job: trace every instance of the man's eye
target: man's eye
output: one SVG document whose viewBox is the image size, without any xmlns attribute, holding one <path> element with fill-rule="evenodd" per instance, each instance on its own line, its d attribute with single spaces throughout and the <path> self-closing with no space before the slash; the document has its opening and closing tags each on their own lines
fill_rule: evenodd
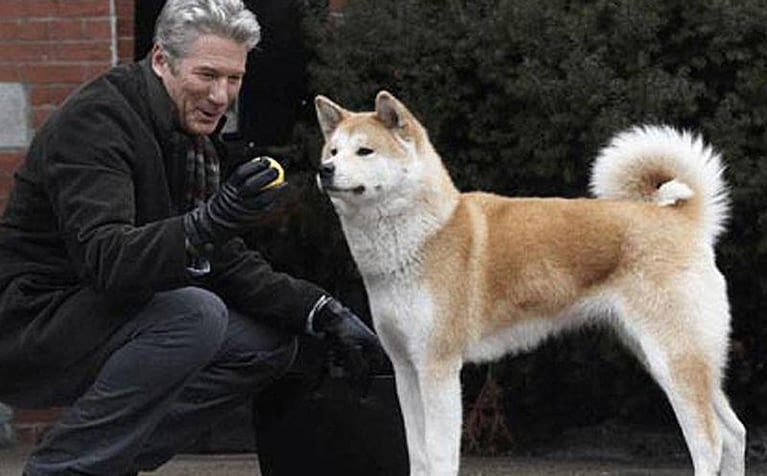
<svg viewBox="0 0 767 476">
<path fill-rule="evenodd" d="M 359 147 L 361 148 L 358 148 L 356 154 L 359 156 L 366 156 L 372 154 L 373 154 L 374 151 L 372 149 L 363 147 Z"/>
</svg>

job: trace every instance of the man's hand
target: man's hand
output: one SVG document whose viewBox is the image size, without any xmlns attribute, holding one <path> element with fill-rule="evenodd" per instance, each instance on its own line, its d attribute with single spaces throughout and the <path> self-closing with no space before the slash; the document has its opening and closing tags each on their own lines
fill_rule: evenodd
<svg viewBox="0 0 767 476">
<path fill-rule="evenodd" d="M 184 227 L 190 243 L 198 249 L 205 243 L 223 242 L 254 224 L 262 214 L 276 199 L 285 184 L 272 185 L 281 172 L 271 165 L 273 161 L 266 158 L 259 158 L 244 163 L 238 167 L 221 187 L 219 191 L 204 204 L 186 214 L 184 218 Z"/>
<path fill-rule="evenodd" d="M 374 367 L 382 361 L 383 353 L 378 338 L 354 313 L 333 298 L 327 297 L 325 301 L 316 312 L 313 318 L 311 331 L 325 336 L 339 352 L 344 366 L 354 381 L 362 387 L 369 385 L 369 377 Z"/>
</svg>

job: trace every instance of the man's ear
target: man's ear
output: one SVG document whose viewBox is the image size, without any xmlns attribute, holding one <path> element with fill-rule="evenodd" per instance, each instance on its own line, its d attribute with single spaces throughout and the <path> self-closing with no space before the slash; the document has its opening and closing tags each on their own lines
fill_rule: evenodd
<svg viewBox="0 0 767 476">
<path fill-rule="evenodd" d="M 151 60 L 151 65 L 153 70 L 158 76 L 162 77 L 170 70 L 170 66 L 168 62 L 168 59 L 159 44 L 155 43 L 152 49 L 150 54 Z"/>
<path fill-rule="evenodd" d="M 319 124 L 326 141 L 343 119 L 348 115 L 348 111 L 344 109 L 326 97 L 321 95 L 315 96 L 315 107 Z"/>
<path fill-rule="evenodd" d="M 375 111 L 378 118 L 387 128 L 396 130 L 401 133 L 408 135 L 408 127 L 412 119 L 412 115 L 404 105 L 389 92 L 382 90 L 376 96 Z"/>
</svg>

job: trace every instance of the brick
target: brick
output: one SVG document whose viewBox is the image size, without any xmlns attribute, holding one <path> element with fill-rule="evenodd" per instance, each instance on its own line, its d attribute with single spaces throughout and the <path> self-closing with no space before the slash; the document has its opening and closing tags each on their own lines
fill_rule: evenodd
<svg viewBox="0 0 767 476">
<path fill-rule="evenodd" d="M 0 21 L 0 40 L 13 40 L 18 39 L 19 32 L 22 23 L 21 20 L 16 19 L 14 20 L 6 20 Z"/>
<path fill-rule="evenodd" d="M 84 23 L 81 19 L 56 19 L 48 22 L 48 38 L 52 40 L 57 40 L 80 39 L 85 38 Z"/>
<path fill-rule="evenodd" d="M 4 150 L 0 150 L 0 176 L 10 177 L 24 158 L 26 153 L 25 149 L 6 149 Z"/>
<path fill-rule="evenodd" d="M 84 80 L 88 80 L 92 79 L 101 74 L 105 72 L 111 68 L 111 62 L 103 62 L 95 63 L 88 64 L 83 64 L 83 70 Z"/>
<path fill-rule="evenodd" d="M 29 445 L 39 443 L 45 434 L 61 416 L 62 412 L 62 408 L 49 408 L 45 409 L 32 410 L 24 409 L 15 409 L 14 421 L 13 422 L 17 437 L 20 443 Z M 5 206 L 6 200 L 0 199 L 0 205 Z"/>
<path fill-rule="evenodd" d="M 133 36 L 134 34 L 134 30 L 133 17 L 124 17 L 118 16 L 116 22 L 116 31 L 118 37 Z"/>
<path fill-rule="evenodd" d="M 39 42 L 16 42 L 2 41 L 0 44 L 0 61 L 15 61 L 19 62 L 28 61 L 47 61 L 49 58 L 50 48 L 50 44 Z"/>
<path fill-rule="evenodd" d="M 110 9 L 109 0 L 2 0 L 0 3 L 0 16 L 5 17 L 36 17 L 45 18 L 68 17 L 83 17 L 106 16 L 110 15 Z"/>
<path fill-rule="evenodd" d="M 91 39 L 93 40 L 102 39 L 111 40 L 112 36 L 112 26 L 111 21 L 107 18 L 103 18 L 101 19 L 89 19 L 84 22 L 84 27 L 83 38 Z"/>
<path fill-rule="evenodd" d="M 50 48 L 49 56 L 52 61 L 71 62 L 102 61 L 110 62 L 112 57 L 111 46 L 111 42 L 107 41 L 82 41 L 80 42 L 62 42 L 52 45 Z"/>
<path fill-rule="evenodd" d="M 9 196 L 13 181 L 12 176 L 0 175 L 0 197 L 6 198 Z"/>
<path fill-rule="evenodd" d="M 12 63 L 6 64 L 0 64 L 0 82 L 22 82 L 22 70 L 16 64 Z"/>
<path fill-rule="evenodd" d="M 24 41 L 43 41 L 48 39 L 49 27 L 50 22 L 43 20 L 29 19 L 21 22 L 17 34 L 16 39 Z"/>
<path fill-rule="evenodd" d="M 109 16 L 111 12 L 110 4 L 110 0 L 59 0 L 55 2 L 57 7 L 55 11 L 58 16 L 65 17 L 92 17 Z"/>
<path fill-rule="evenodd" d="M 52 85 L 48 84 L 43 84 L 31 85 L 30 90 L 30 102 L 32 106 L 42 106 L 46 105 L 51 106 L 56 106 L 62 103 L 65 98 L 79 85 L 75 83 L 70 84 L 56 84 Z"/>
<path fill-rule="evenodd" d="M 2 0 L 0 3 L 0 18 L 6 19 L 27 17 L 29 14 L 29 4 L 34 2 L 34 0 Z"/>
<path fill-rule="evenodd" d="M 36 17 L 44 18 L 67 17 L 86 17 L 109 16 L 110 12 L 110 0 L 2 0 L 0 3 L 0 18 L 13 18 Z"/>
<path fill-rule="evenodd" d="M 32 108 L 32 127 L 37 130 L 50 116 L 56 108 L 55 106 L 38 106 Z"/>
<path fill-rule="evenodd" d="M 135 47 L 134 40 L 131 36 L 131 38 L 122 38 L 118 40 L 118 57 L 121 62 L 132 62 L 134 58 L 135 52 Z"/>
<path fill-rule="evenodd" d="M 30 83 L 46 84 L 65 83 L 82 83 L 88 76 L 88 70 L 83 64 L 65 64 L 43 63 L 41 64 L 28 64 L 23 67 L 22 74 L 23 81 Z"/>
<path fill-rule="evenodd" d="M 115 9 L 118 17 L 124 17 L 132 19 L 135 15 L 135 0 L 115 0 Z"/>
<path fill-rule="evenodd" d="M 60 418 L 63 409 L 59 407 L 48 407 L 50 408 L 34 409 L 14 409 L 14 423 L 27 423 L 54 422 Z"/>
</svg>

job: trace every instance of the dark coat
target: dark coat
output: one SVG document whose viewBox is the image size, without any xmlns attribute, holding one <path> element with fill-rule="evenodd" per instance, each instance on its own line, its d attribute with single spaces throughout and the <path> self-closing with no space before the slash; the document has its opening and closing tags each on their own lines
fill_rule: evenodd
<svg viewBox="0 0 767 476">
<path fill-rule="evenodd" d="M 231 307 L 299 334 L 312 305 L 324 291 L 320 287 L 272 270 L 257 252 L 247 249 L 240 239 L 233 240 L 211 258 L 212 272 L 201 278 L 192 278 L 188 272 L 182 221 L 187 137 L 178 129 L 175 106 L 147 61 L 115 68 L 76 91 L 38 131 L 18 172 L 0 227 L 0 392 L 59 373 L 93 350 L 157 292 L 189 285 L 203 286 L 216 292 Z"/>
</svg>

